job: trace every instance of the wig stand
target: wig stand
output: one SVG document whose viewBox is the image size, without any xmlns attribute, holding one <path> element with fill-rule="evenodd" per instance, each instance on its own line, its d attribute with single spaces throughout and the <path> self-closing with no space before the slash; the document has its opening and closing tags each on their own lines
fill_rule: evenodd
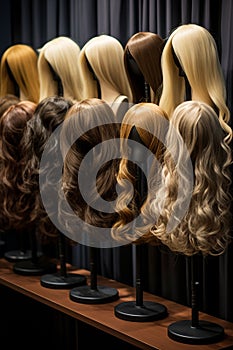
<svg viewBox="0 0 233 350">
<path fill-rule="evenodd" d="M 90 247 L 90 285 L 81 286 L 71 289 L 70 294 L 70 299 L 75 302 L 86 304 L 98 304 L 111 302 L 116 300 L 120 297 L 117 289 L 109 287 L 100 285 L 97 284 L 97 248 L 93 247 Z"/>
<path fill-rule="evenodd" d="M 53 274 L 46 274 L 42 276 L 41 277 L 40 281 L 42 286 L 47 288 L 56 289 L 68 289 L 73 288 L 77 286 L 85 285 L 86 283 L 86 277 L 82 275 L 73 273 L 67 273 L 66 258 L 66 248 L 65 250 L 66 243 L 64 235 L 60 232 L 59 231 L 58 240 L 58 249 L 59 253 L 60 267 L 59 271 L 58 271 Z"/>
<path fill-rule="evenodd" d="M 25 260 L 16 262 L 15 263 L 13 267 L 13 271 L 18 274 L 25 275 L 40 275 L 44 273 L 54 272 L 58 269 L 57 268 L 56 264 L 49 261 L 48 260 L 47 258 L 43 256 L 43 254 L 38 256 L 37 242 L 36 233 L 34 229 L 30 234 L 31 242 L 31 257 L 29 260 Z"/>
<path fill-rule="evenodd" d="M 115 307 L 114 312 L 116 317 L 129 321 L 140 322 L 144 322 L 156 320 L 164 318 L 167 316 L 167 308 L 162 304 L 150 301 L 143 301 L 142 270 L 142 244 L 136 244 L 136 301 L 132 301 L 126 302 L 121 303 Z M 142 151 L 142 142 L 138 133 L 134 126 L 130 134 L 130 138 L 137 142 L 140 146 L 138 150 L 136 146 L 132 149 L 132 153 L 131 157 L 135 159 L 138 163 L 142 164 L 145 160 L 145 155 Z M 144 177 L 141 169 L 137 164 L 136 171 L 136 183 L 137 191 L 140 197 L 138 202 L 141 202 L 146 192 L 145 187 Z M 139 211 L 141 206 L 141 203 L 139 203 Z"/>
<path fill-rule="evenodd" d="M 17 233 L 19 240 L 19 249 L 7 251 L 4 253 L 4 257 L 7 261 L 12 262 L 22 261 L 31 259 L 32 258 L 32 254 L 31 250 L 28 250 L 26 246 L 27 246 L 25 237 L 26 235 L 25 231 L 21 230 Z"/>
<path fill-rule="evenodd" d="M 136 247 L 136 300 L 134 301 L 124 302 L 117 305 L 114 309 L 115 316 L 121 319 L 129 321 L 140 322 L 147 322 L 156 320 L 164 318 L 168 315 L 166 307 L 162 304 L 150 301 L 143 301 L 143 291 L 141 277 L 142 263 L 141 258 L 142 248 L 142 244 L 138 244 Z"/>
<path fill-rule="evenodd" d="M 196 256 L 191 256 L 189 260 L 191 264 L 191 301 L 192 315 L 191 320 L 184 320 L 176 322 L 172 324 L 168 327 L 168 336 L 172 339 L 176 341 L 181 343 L 194 344 L 209 344 L 217 342 L 221 340 L 224 336 L 224 329 L 220 326 L 214 323 L 206 321 L 199 320 L 198 301 L 198 290 L 199 284 L 196 280 L 197 275 L 197 271 Z"/>
</svg>

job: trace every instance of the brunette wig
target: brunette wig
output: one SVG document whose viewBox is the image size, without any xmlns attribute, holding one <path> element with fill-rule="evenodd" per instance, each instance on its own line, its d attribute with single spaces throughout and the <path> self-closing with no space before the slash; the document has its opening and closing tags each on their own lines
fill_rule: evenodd
<svg viewBox="0 0 233 350">
<path fill-rule="evenodd" d="M 21 229 L 34 222 L 36 218 L 32 209 L 34 206 L 33 195 L 32 197 L 33 187 L 29 180 L 30 175 L 29 174 L 28 164 L 31 156 L 31 150 L 26 148 L 25 135 L 27 123 L 32 117 L 36 107 L 35 103 L 28 101 L 22 101 L 17 104 L 10 106 L 0 119 L 0 172 L 1 182 L 0 186 L 1 190 L 1 220 L 3 223 L 4 229 Z"/>
</svg>

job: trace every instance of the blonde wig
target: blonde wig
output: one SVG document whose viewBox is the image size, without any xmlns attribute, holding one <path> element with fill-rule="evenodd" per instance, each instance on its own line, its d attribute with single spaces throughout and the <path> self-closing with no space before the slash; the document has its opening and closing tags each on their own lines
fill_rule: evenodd
<svg viewBox="0 0 233 350">
<path fill-rule="evenodd" d="M 148 191 L 151 185 L 150 182 L 159 182 L 157 177 L 156 181 L 152 180 L 151 174 L 155 175 L 155 171 L 159 168 L 156 164 L 157 160 L 161 165 L 163 162 L 164 146 L 163 142 L 165 139 L 168 126 L 168 118 L 165 112 L 157 105 L 153 103 L 138 103 L 130 108 L 123 118 L 120 131 L 121 151 L 122 158 L 120 162 L 119 171 L 117 176 L 117 180 L 120 191 L 118 189 L 118 195 L 115 209 L 119 214 L 117 222 L 113 225 L 112 234 L 113 238 L 117 240 L 127 239 L 132 240 L 136 237 L 138 231 L 138 238 L 143 234 L 140 230 L 131 231 L 136 228 L 132 227 L 131 223 L 139 214 L 142 206 L 145 206 L 147 202 L 147 198 L 141 198 L 141 194 L 136 182 L 141 180 L 137 178 L 137 169 L 135 164 L 131 158 L 129 144 L 129 139 L 132 139 L 131 133 L 134 127 L 135 127 L 141 142 L 151 153 L 153 157 L 150 165 L 149 174 L 147 181 L 147 185 Z M 129 186 L 130 182 L 133 186 L 134 192 L 130 191 Z"/>
<path fill-rule="evenodd" d="M 103 98 L 103 96 L 98 96 L 98 81 L 101 81 L 111 88 L 111 90 L 115 90 L 119 95 L 123 95 L 127 97 L 129 102 L 132 100 L 131 89 L 127 77 L 124 65 L 124 50 L 120 42 L 114 37 L 106 35 L 100 35 L 90 39 L 81 50 L 79 58 L 79 65 L 82 78 L 84 95 L 83 98 Z"/>
<path fill-rule="evenodd" d="M 38 103 L 39 99 L 39 80 L 37 66 L 38 57 L 37 54 L 32 47 L 22 44 L 17 44 L 8 48 L 3 54 L 1 60 L 1 74 L 0 78 L 1 90 L 1 96 L 9 94 L 15 95 L 19 97 L 24 100 L 28 100 L 33 102 Z M 21 98 L 20 93 L 24 96 Z"/>
<path fill-rule="evenodd" d="M 58 95 L 58 82 L 53 75 L 56 75 L 61 82 L 63 90 L 63 97 L 68 99 L 79 100 L 81 99 L 81 84 L 78 66 L 78 59 L 80 52 L 78 44 L 68 37 L 62 36 L 55 38 L 45 44 L 39 51 L 38 68 L 40 83 L 40 101 L 47 97 Z"/>
<path fill-rule="evenodd" d="M 27 165 L 30 160 L 31 154 L 30 149 L 27 149 L 25 142 L 25 132 L 27 127 L 27 123 L 32 117 L 36 107 L 36 104 L 30 101 L 22 101 L 17 104 L 10 106 L 0 119 L 0 172 L 1 182 L 0 186 L 1 192 L 1 220 L 4 225 L 4 229 L 19 229 L 24 228 L 35 221 L 35 216 L 30 209 L 34 206 L 32 192 L 33 194 L 33 188 L 28 181 L 29 177 Z"/>
<path fill-rule="evenodd" d="M 163 184 L 151 206 L 152 211 L 158 220 L 152 227 L 149 241 L 159 240 L 173 251 L 185 254 L 189 256 L 200 252 L 204 255 L 218 255 L 224 252 L 229 241 L 229 235 L 231 224 L 230 206 L 231 202 L 230 187 L 231 183 L 230 172 L 230 165 L 232 161 L 231 150 L 225 139 L 225 133 L 215 112 L 207 103 L 196 101 L 185 101 L 175 109 L 170 122 L 170 126 L 167 136 L 167 148 L 164 159 L 163 178 Z M 188 194 L 186 190 L 189 186 L 190 176 L 179 162 L 182 162 L 183 145 L 177 141 L 182 138 L 189 152 L 194 171 L 194 185 L 190 194 L 191 198 L 188 209 L 184 215 L 171 229 L 167 230 L 169 221 L 174 214 L 174 209 L 177 202 L 181 208 Z M 170 152 L 173 147 L 179 157 L 175 164 Z M 179 177 L 184 179 L 183 186 L 178 190 Z"/>
<path fill-rule="evenodd" d="M 46 98 L 39 102 L 32 117 L 27 124 L 27 129 L 25 135 L 25 142 L 27 149 L 32 149 L 30 161 L 28 163 L 28 169 L 30 169 L 30 177 L 28 181 L 34 186 L 34 190 L 31 195 L 34 199 L 34 205 L 32 209 L 38 218 L 37 225 L 37 231 L 40 238 L 44 242 L 49 239 L 57 238 L 58 232 L 50 220 L 50 215 L 57 215 L 57 210 L 53 210 L 54 206 L 54 201 L 51 201 L 51 207 L 49 210 L 49 216 L 43 205 L 40 195 L 40 188 L 44 191 L 46 191 L 47 195 L 54 199 L 57 192 L 57 184 L 59 180 L 57 177 L 57 167 L 59 167 L 61 159 L 60 149 L 57 145 L 60 141 L 55 137 L 50 143 L 48 148 L 51 155 L 47 154 L 48 162 L 41 167 L 40 164 L 41 158 L 47 142 L 50 136 L 62 123 L 68 110 L 73 104 L 73 102 L 60 96 L 52 96 Z M 46 175 L 48 178 L 48 174 L 53 183 L 46 182 Z M 40 187 L 39 189 L 39 173 L 44 181 L 41 181 Z"/>
<path fill-rule="evenodd" d="M 105 141 L 116 138 L 116 129 L 114 123 L 114 115 L 109 105 L 104 100 L 93 98 L 91 99 L 86 99 L 76 103 L 72 106 L 67 114 L 61 130 L 61 150 L 63 155 L 64 163 L 62 182 L 62 187 L 65 197 L 75 214 L 85 222 L 94 226 L 107 228 L 111 226 L 116 217 L 116 213 L 108 213 L 95 209 L 93 206 L 100 196 L 111 205 L 111 201 L 116 198 L 116 175 L 118 168 L 119 160 L 112 158 L 109 161 L 109 152 L 116 152 L 115 146 L 104 148 L 99 152 L 95 147 Z M 90 197 L 90 203 L 83 198 L 79 183 L 79 174 L 83 159 L 90 150 L 92 150 L 90 161 L 87 161 L 82 168 L 82 173 L 85 177 L 88 183 L 88 190 Z M 72 215 L 63 211 L 62 201 L 60 201 L 59 219 L 65 229 L 72 235 Z M 95 183 L 89 183 L 90 176 L 96 169 L 98 167 Z M 74 139 L 78 130 L 80 135 L 76 141 L 69 148 L 68 143 Z M 91 190 L 96 186 L 98 194 Z M 64 151 L 68 146 L 68 152 L 64 156 Z M 79 229 L 75 226 L 75 233 Z M 77 241 L 71 235 L 70 238 Z"/>
<path fill-rule="evenodd" d="M 125 47 L 124 54 L 124 61 L 127 74 L 131 88 L 133 96 L 133 103 L 144 102 L 140 100 L 143 96 L 139 85 L 137 79 L 134 74 L 130 71 L 128 55 L 130 54 L 135 61 L 140 71 L 144 78 L 145 82 L 147 82 L 152 90 L 153 94 L 151 101 L 158 104 L 161 91 L 162 78 L 161 59 L 164 44 L 164 40 L 157 34 L 150 32 L 138 32 L 131 37 L 128 41 Z"/>
<path fill-rule="evenodd" d="M 179 75 L 179 69 L 176 64 L 173 55 L 175 54 L 181 66 L 183 71 L 187 78 L 191 88 L 192 100 L 199 100 L 208 104 L 216 110 L 218 114 L 220 123 L 223 129 L 227 132 L 229 142 L 232 137 L 232 131 L 228 123 L 230 119 L 230 113 L 226 103 L 226 94 L 225 83 L 220 63 L 216 44 L 214 39 L 207 29 L 195 24 L 187 24 L 179 26 L 176 30 L 174 30 L 167 41 L 162 54 L 163 89 L 160 101 L 160 105 L 167 113 L 170 117 L 177 105 L 185 101 L 185 81 L 183 77 Z"/>
</svg>

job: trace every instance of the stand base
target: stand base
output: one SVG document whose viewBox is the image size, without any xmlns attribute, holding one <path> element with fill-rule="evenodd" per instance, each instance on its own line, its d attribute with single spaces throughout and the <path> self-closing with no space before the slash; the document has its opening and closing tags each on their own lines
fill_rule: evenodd
<svg viewBox="0 0 233 350">
<path fill-rule="evenodd" d="M 0 241 L 0 257 L 1 259 L 4 255 L 5 242 L 1 240 Z"/>
<path fill-rule="evenodd" d="M 56 289 L 68 289 L 87 284 L 86 283 L 86 277 L 79 274 L 75 274 L 69 273 L 65 275 L 67 276 L 62 276 L 60 272 L 58 272 L 54 274 L 47 274 L 41 277 L 40 281 L 42 286 L 47 288 Z"/>
<path fill-rule="evenodd" d="M 118 291 L 114 288 L 112 288 L 104 286 L 98 286 L 97 289 L 93 289 L 92 290 L 90 286 L 83 286 L 72 289 L 70 292 L 70 299 L 75 302 L 87 304 L 95 304 L 106 303 L 114 301 L 118 299 L 119 295 Z"/>
<path fill-rule="evenodd" d="M 224 335 L 224 329 L 220 326 L 214 323 L 209 322 L 205 321 L 199 321 L 199 327 L 192 327 L 192 323 L 191 320 L 182 320 L 184 321 L 179 321 L 172 324 L 168 327 L 168 336 L 172 339 L 178 342 L 190 344 L 209 344 L 217 342 L 223 339 Z"/>
<path fill-rule="evenodd" d="M 5 251 L 4 257 L 7 261 L 12 262 L 22 261 L 29 260 L 32 258 L 32 254 L 31 250 L 22 251 L 20 250 L 14 250 L 6 252 Z M 38 252 L 37 255 L 37 257 L 41 257 L 42 256 L 42 252 Z"/>
<path fill-rule="evenodd" d="M 41 258 L 36 262 L 29 260 L 17 262 L 16 262 L 13 267 L 13 271 L 18 274 L 23 275 L 42 275 L 48 273 L 53 273 L 57 271 L 57 265 L 46 260 L 46 259 Z"/>
<path fill-rule="evenodd" d="M 136 301 L 133 301 L 129 302 L 125 302 L 121 303 L 115 307 L 114 312 L 116 317 L 117 317 L 124 320 L 136 322 L 147 322 L 156 320 L 164 318 L 168 315 L 167 309 L 164 305 L 157 303 L 149 301 L 144 301 L 142 306 L 140 306 L 136 305 Z"/>
</svg>

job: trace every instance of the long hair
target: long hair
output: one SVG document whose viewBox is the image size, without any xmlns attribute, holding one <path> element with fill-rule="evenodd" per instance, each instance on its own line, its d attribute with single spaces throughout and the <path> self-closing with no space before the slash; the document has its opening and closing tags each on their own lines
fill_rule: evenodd
<svg viewBox="0 0 233 350">
<path fill-rule="evenodd" d="M 27 125 L 27 129 L 25 135 L 25 140 L 28 149 L 32 149 L 32 153 L 30 161 L 28 163 L 28 168 L 30 171 L 30 182 L 34 189 L 33 193 L 31 195 L 34 199 L 34 204 L 33 209 L 35 214 L 38 218 L 37 223 L 37 231 L 41 240 L 45 241 L 49 238 L 56 238 L 58 234 L 56 227 L 51 222 L 50 217 L 57 214 L 57 210 L 54 208 L 55 204 L 55 197 L 57 194 L 57 184 L 59 179 L 57 177 L 57 168 L 60 164 L 61 159 L 59 143 L 59 139 L 55 136 L 50 142 L 47 151 L 47 163 L 41 166 L 40 162 L 47 143 L 51 135 L 63 122 L 66 114 L 73 103 L 63 97 L 55 96 L 44 98 L 37 106 L 33 116 L 29 121 Z M 51 207 L 46 211 L 43 205 L 40 194 L 40 189 L 46 192 L 51 199 Z M 41 176 L 40 187 L 39 186 L 39 175 Z M 49 177 L 50 181 L 46 181 Z"/>
<path fill-rule="evenodd" d="M 30 149 L 27 149 L 25 145 L 25 134 L 27 123 L 32 117 L 36 107 L 36 104 L 30 101 L 22 101 L 17 104 L 9 107 L 7 111 L 3 115 L 0 120 L 0 172 L 1 182 L 0 186 L 1 192 L 1 221 L 3 221 L 4 229 L 19 228 L 25 228 L 27 224 L 33 223 L 35 220 L 35 216 L 31 209 L 34 205 L 32 196 L 33 190 L 28 180 L 29 177 L 27 169 L 27 165 L 30 159 L 31 155 Z"/>
<path fill-rule="evenodd" d="M 47 97 L 58 95 L 58 81 L 54 77 L 54 73 L 60 79 L 63 91 L 63 97 L 68 99 L 79 100 L 81 99 L 81 84 L 78 66 L 78 59 L 80 52 L 80 48 L 78 44 L 68 37 L 61 36 L 56 38 L 55 38 L 45 44 L 39 51 L 38 68 L 40 83 L 40 101 Z"/>
<path fill-rule="evenodd" d="M 158 239 L 172 250 L 187 255 L 192 255 L 198 253 L 216 255 L 224 252 L 229 241 L 229 235 L 231 224 L 231 217 L 229 209 L 232 198 L 229 192 L 231 183 L 230 172 L 230 165 L 232 161 L 231 150 L 225 139 L 226 134 L 221 127 L 220 122 L 214 110 L 204 102 L 192 101 L 185 101 L 175 109 L 170 122 L 170 126 L 167 136 L 167 148 L 164 159 L 163 178 L 163 184 L 151 206 L 151 210 L 158 219 L 151 228 L 151 241 Z M 194 180 L 193 189 L 187 194 L 187 188 L 189 188 L 190 176 L 186 169 L 181 166 L 184 144 L 189 152 L 194 171 Z M 169 222 L 175 214 L 175 209 L 177 202 L 181 209 L 186 199 L 189 194 L 191 198 L 189 206 L 183 216 L 177 221 L 176 225 L 168 229 Z M 175 148 L 178 157 L 175 163 L 170 150 Z M 178 189 L 180 178 L 183 178 L 183 185 Z M 184 141 L 183 145 L 179 141 L 180 137 Z"/>
<path fill-rule="evenodd" d="M 116 198 L 116 175 L 119 163 L 119 159 L 114 159 L 114 155 L 117 150 L 115 145 L 108 147 L 103 147 L 100 153 L 95 147 L 107 141 L 116 138 L 116 129 L 114 123 L 114 115 L 109 105 L 101 99 L 91 98 L 76 103 L 72 106 L 67 114 L 61 130 L 61 148 L 64 164 L 62 182 L 62 189 L 66 199 L 75 214 L 84 222 L 94 226 L 107 228 L 111 227 L 112 223 L 115 219 L 115 214 L 107 213 L 93 207 L 100 197 L 106 201 L 111 207 L 111 201 Z M 59 216 L 65 229 L 70 233 L 72 238 L 73 230 L 72 225 L 74 216 L 64 212 L 61 200 Z M 79 180 L 80 173 L 84 176 L 89 196 L 88 202 L 82 195 L 82 189 Z M 89 182 L 92 173 L 96 174 L 95 183 Z M 90 159 L 84 161 L 84 158 L 90 150 Z M 79 232 L 79 228 L 75 226 L 74 230 Z M 96 185 L 97 192 L 94 190 Z M 70 141 L 73 144 L 69 146 Z M 76 137 L 77 131 L 79 136 Z M 82 165 L 82 170 L 79 169 Z"/>
<path fill-rule="evenodd" d="M 209 104 L 212 108 L 216 108 L 221 126 L 227 132 L 228 142 L 230 142 L 232 135 L 232 131 L 228 123 L 230 119 L 230 113 L 226 103 L 226 92 L 225 83 L 220 63 L 216 44 L 214 39 L 207 29 L 195 24 L 186 24 L 180 26 L 172 32 L 167 41 L 162 54 L 163 89 L 160 101 L 160 105 L 167 113 L 170 117 L 176 107 L 185 100 L 185 81 L 183 77 L 179 76 L 179 70 L 173 58 L 173 50 L 187 78 L 191 88 L 193 100 L 199 100 Z"/>
<path fill-rule="evenodd" d="M 10 94 L 8 94 L 1 97 L 0 98 L 0 118 L 9 107 L 20 102 L 19 96 L 18 98 L 17 96 Z"/>
<path fill-rule="evenodd" d="M 39 93 L 40 89 L 39 84 L 39 79 L 37 66 L 37 62 L 38 58 L 37 54 L 32 47 L 22 44 L 17 44 L 8 48 L 3 54 L 1 60 L 1 74 L 0 78 L 1 92 L 1 96 L 9 94 L 15 95 L 19 97 L 17 89 L 23 93 L 23 99 L 38 103 L 39 99 Z"/>
<path fill-rule="evenodd" d="M 131 88 L 133 96 L 133 103 L 144 102 L 139 100 L 142 98 L 140 87 L 138 86 L 138 82 L 134 74 L 130 73 L 128 58 L 129 53 L 135 61 L 143 76 L 146 81 L 152 89 L 153 95 L 150 101 L 158 104 L 161 91 L 162 78 L 161 59 L 162 52 L 164 43 L 163 39 L 157 34 L 150 32 L 138 32 L 131 37 L 126 44 L 124 51 L 124 62 L 128 78 Z"/>
<path fill-rule="evenodd" d="M 127 239 L 132 240 L 141 236 L 140 230 L 132 232 L 135 228 L 132 224 L 133 220 L 139 215 L 141 208 L 147 201 L 147 196 L 150 190 L 150 184 L 151 172 L 154 176 L 157 168 L 156 161 L 163 163 L 164 146 L 163 142 L 165 138 L 168 127 L 168 118 L 166 114 L 158 105 L 151 103 L 138 103 L 129 109 L 123 119 L 120 132 L 121 150 L 121 156 L 122 158 L 120 162 L 117 180 L 120 191 L 118 189 L 118 195 L 115 209 L 119 214 L 118 219 L 115 223 L 112 230 L 112 235 L 116 240 Z M 131 133 L 134 127 L 135 127 L 140 139 L 141 144 L 147 148 L 152 157 L 152 159 L 148 173 L 147 182 L 147 193 L 143 199 L 141 196 L 140 190 L 137 185 L 137 181 L 142 180 L 137 178 L 137 167 L 130 155 L 129 139 L 133 139 Z M 131 183 L 133 187 L 133 194 L 129 187 L 129 183 Z M 144 162 L 147 163 L 145 154 Z M 149 167 L 149 161 L 147 165 Z M 137 232 L 139 232 L 138 237 Z"/>
<path fill-rule="evenodd" d="M 124 50 L 120 42 L 114 37 L 107 35 L 100 35 L 90 39 L 81 50 L 79 58 L 79 65 L 83 83 L 84 84 L 83 88 L 84 92 L 83 98 L 89 98 L 98 97 L 98 90 L 97 79 L 102 81 L 113 89 L 118 91 L 119 95 L 125 95 L 131 103 L 132 99 L 131 92 L 124 65 Z M 91 72 L 89 65 L 90 65 L 94 72 Z"/>
</svg>

